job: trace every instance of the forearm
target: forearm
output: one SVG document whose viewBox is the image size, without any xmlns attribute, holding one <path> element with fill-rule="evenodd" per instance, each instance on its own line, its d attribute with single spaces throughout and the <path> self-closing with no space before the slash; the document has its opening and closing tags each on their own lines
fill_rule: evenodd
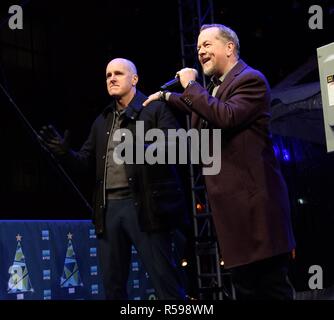
<svg viewBox="0 0 334 320">
<path fill-rule="evenodd" d="M 191 111 L 195 113 L 200 117 L 205 119 L 216 127 L 226 130 L 232 129 L 249 124 L 250 123 L 260 116 L 269 116 L 269 112 L 266 108 L 269 104 L 269 95 L 266 87 L 264 83 L 260 83 L 257 79 L 251 79 L 240 84 L 234 89 L 233 88 L 225 100 L 216 98 L 210 95 L 207 90 L 197 83 L 185 89 L 184 93 L 178 98 L 185 103 Z"/>
<path fill-rule="evenodd" d="M 90 162 L 91 164 L 90 158 L 88 155 L 84 155 L 79 152 L 69 149 L 65 154 L 57 156 L 57 157 L 62 164 L 63 164 L 72 171 L 75 172 L 83 172 L 87 171 L 90 167 Z"/>
<path fill-rule="evenodd" d="M 182 95 L 177 93 L 169 93 L 169 96 L 167 92 L 166 97 L 166 101 L 169 106 L 179 109 L 179 110 L 188 114 L 192 114 L 192 110 L 180 99 Z"/>
</svg>

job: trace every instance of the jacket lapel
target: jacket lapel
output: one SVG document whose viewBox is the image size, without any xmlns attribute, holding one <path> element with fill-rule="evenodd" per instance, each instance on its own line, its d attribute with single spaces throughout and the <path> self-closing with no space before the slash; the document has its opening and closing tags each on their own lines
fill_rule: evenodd
<svg viewBox="0 0 334 320">
<path fill-rule="evenodd" d="M 216 94 L 216 97 L 220 97 L 228 86 L 229 86 L 236 76 L 238 76 L 247 66 L 247 65 L 244 61 L 240 59 L 236 65 L 232 68 L 220 86 Z"/>
<path fill-rule="evenodd" d="M 137 91 L 135 95 L 131 101 L 127 109 L 126 110 L 126 115 L 129 119 L 134 120 L 138 117 L 140 113 L 143 108 L 142 103 L 146 100 L 146 96 L 139 91 L 137 89 Z"/>
<path fill-rule="evenodd" d="M 126 115 L 129 119 L 134 120 L 138 117 L 143 107 L 142 104 L 147 98 L 144 94 L 137 90 L 136 94 L 135 95 L 129 104 L 129 105 L 126 110 Z M 111 102 L 102 112 L 105 118 L 106 117 L 107 117 L 109 112 L 113 112 L 114 111 L 116 107 L 116 103 L 114 99 L 113 98 Z"/>
</svg>

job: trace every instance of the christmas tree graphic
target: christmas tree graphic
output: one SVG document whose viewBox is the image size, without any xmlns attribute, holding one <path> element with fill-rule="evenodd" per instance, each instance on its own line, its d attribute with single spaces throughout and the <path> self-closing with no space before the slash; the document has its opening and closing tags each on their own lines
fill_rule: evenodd
<svg viewBox="0 0 334 320">
<path fill-rule="evenodd" d="M 83 284 L 81 280 L 77 262 L 76 259 L 74 249 L 73 250 L 72 237 L 73 236 L 70 232 L 67 236 L 68 238 L 68 244 L 67 249 L 64 266 L 64 270 L 61 279 L 60 284 L 62 288 L 69 288 L 69 293 L 74 293 L 74 287 L 83 286 Z"/>
<path fill-rule="evenodd" d="M 10 275 L 8 282 L 8 286 L 7 293 L 17 293 L 32 292 L 34 291 L 31 284 L 29 276 L 28 269 L 26 265 L 25 258 L 22 248 L 21 243 L 22 236 L 19 234 L 16 236 L 17 244 L 14 261 L 12 265 L 9 268 L 8 272 Z"/>
</svg>

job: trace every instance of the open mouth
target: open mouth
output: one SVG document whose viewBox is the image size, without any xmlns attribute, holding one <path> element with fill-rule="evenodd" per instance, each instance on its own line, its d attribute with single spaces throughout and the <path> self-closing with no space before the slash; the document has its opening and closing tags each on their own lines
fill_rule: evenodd
<svg viewBox="0 0 334 320">
<path fill-rule="evenodd" d="M 202 63 L 203 65 L 209 61 L 210 61 L 210 60 L 209 56 L 208 58 L 204 58 L 202 59 Z"/>
</svg>

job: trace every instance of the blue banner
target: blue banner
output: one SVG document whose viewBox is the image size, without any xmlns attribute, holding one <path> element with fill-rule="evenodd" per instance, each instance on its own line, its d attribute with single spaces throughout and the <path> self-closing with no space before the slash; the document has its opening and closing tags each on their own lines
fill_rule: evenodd
<svg viewBox="0 0 334 320">
<path fill-rule="evenodd" d="M 15 220 L 0 220 L 0 300 L 72 300 L 76 299 L 83 300 L 89 300 L 104 299 L 104 295 L 99 270 L 97 241 L 94 228 L 90 221 L 86 220 L 75 221 L 69 220 L 63 221 L 57 220 L 51 221 Z M 135 249 L 133 247 L 128 286 L 129 300 L 156 299 L 154 290 L 150 284 L 148 275 L 142 267 Z"/>
</svg>

